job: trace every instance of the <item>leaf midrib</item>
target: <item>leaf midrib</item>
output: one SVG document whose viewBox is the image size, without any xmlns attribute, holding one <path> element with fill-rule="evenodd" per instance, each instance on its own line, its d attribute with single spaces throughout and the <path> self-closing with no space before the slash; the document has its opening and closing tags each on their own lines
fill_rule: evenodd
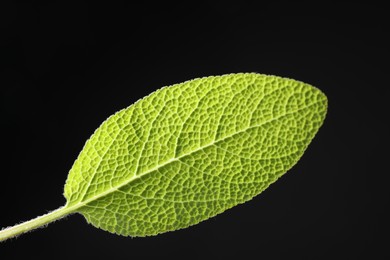
<svg viewBox="0 0 390 260">
<path fill-rule="evenodd" d="M 130 183 L 135 180 L 143 176 L 153 172 L 173 162 L 178 161 L 183 158 L 204 149 L 223 141 L 229 138 L 252 129 L 263 126 L 274 121 L 286 116 L 296 113 L 300 111 L 308 108 L 316 104 L 321 102 L 321 99 L 317 100 L 317 101 L 288 113 L 283 114 L 276 117 L 263 122 L 257 125 L 250 126 L 243 129 L 232 134 L 226 136 L 216 141 L 215 140 L 207 144 L 189 152 L 175 158 L 172 158 L 161 164 L 148 170 L 141 174 L 133 176 L 121 184 L 111 188 L 97 195 L 90 198 L 85 201 L 81 201 L 71 206 L 68 206 L 68 201 L 64 208 L 68 208 L 68 212 L 77 212 L 77 210 L 90 203 L 112 193 L 116 191 Z"/>
</svg>

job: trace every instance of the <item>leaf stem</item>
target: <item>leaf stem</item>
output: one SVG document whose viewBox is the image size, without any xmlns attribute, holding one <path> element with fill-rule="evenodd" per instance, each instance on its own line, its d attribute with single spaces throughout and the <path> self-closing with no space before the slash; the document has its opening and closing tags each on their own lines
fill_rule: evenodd
<svg viewBox="0 0 390 260">
<path fill-rule="evenodd" d="M 50 223 L 62 218 L 71 213 L 73 209 L 65 206 L 58 209 L 33 219 L 11 227 L 6 228 L 2 230 L 0 230 L 0 242 L 4 241 L 8 239 L 30 231 L 40 227 L 42 227 Z"/>
</svg>

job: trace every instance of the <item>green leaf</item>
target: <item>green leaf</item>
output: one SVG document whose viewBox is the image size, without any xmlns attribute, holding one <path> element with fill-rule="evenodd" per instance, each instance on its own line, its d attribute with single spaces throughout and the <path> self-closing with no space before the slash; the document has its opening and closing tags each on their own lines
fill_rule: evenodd
<svg viewBox="0 0 390 260">
<path fill-rule="evenodd" d="M 321 91 L 307 84 L 295 80 L 252 73 L 241 73 L 192 80 L 160 89 L 107 119 L 88 140 L 69 173 L 64 192 L 67 202 L 64 207 L 40 217 L 0 231 L 0 241 L 44 225 L 71 213 L 79 212 L 94 226 L 120 235 L 147 236 L 184 228 L 214 216 L 236 205 L 249 200 L 260 193 L 292 167 L 300 158 L 323 122 L 327 108 L 327 98 Z"/>
<path fill-rule="evenodd" d="M 99 228 L 122 235 L 146 236 L 187 227 L 216 215 L 236 205 L 249 200 L 264 190 L 297 162 L 322 123 L 326 113 L 327 99 L 319 90 L 307 84 L 289 79 L 257 74 L 232 74 L 223 76 L 202 78 L 160 89 L 129 107 L 117 113 L 104 122 L 87 142 L 70 172 L 65 188 L 65 196 L 68 202 L 67 207 L 72 207 L 85 216 L 88 222 Z"/>
</svg>

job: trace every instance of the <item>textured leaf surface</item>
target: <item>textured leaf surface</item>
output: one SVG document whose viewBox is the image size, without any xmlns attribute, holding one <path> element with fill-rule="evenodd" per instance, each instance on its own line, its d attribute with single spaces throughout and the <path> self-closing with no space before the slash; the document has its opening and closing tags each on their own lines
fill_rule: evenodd
<svg viewBox="0 0 390 260">
<path fill-rule="evenodd" d="M 163 88 L 110 117 L 101 125 L 87 142 L 70 172 L 65 187 L 66 207 L 71 207 L 86 217 L 87 221 L 95 226 L 121 235 L 146 236 L 187 227 L 220 213 L 259 194 L 295 164 L 301 156 L 322 123 L 326 114 L 327 99 L 319 90 L 307 84 L 289 79 L 252 73 L 202 78 Z"/>
</svg>

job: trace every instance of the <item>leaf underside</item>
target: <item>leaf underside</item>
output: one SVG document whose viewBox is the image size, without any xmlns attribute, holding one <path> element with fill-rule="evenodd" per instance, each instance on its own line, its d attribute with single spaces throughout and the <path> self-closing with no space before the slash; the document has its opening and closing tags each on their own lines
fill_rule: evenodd
<svg viewBox="0 0 390 260">
<path fill-rule="evenodd" d="M 274 182 L 297 162 L 320 127 L 326 115 L 327 97 L 317 89 L 307 84 L 289 79 L 252 73 L 242 73 L 196 79 L 160 89 L 129 107 L 118 112 L 106 120 L 95 132 L 85 145 L 70 171 L 65 187 L 66 207 L 72 207 L 86 218 L 89 223 L 104 230 L 123 235 L 146 236 L 184 228 L 214 216 L 236 205 L 249 200 L 261 192 Z"/>
</svg>

